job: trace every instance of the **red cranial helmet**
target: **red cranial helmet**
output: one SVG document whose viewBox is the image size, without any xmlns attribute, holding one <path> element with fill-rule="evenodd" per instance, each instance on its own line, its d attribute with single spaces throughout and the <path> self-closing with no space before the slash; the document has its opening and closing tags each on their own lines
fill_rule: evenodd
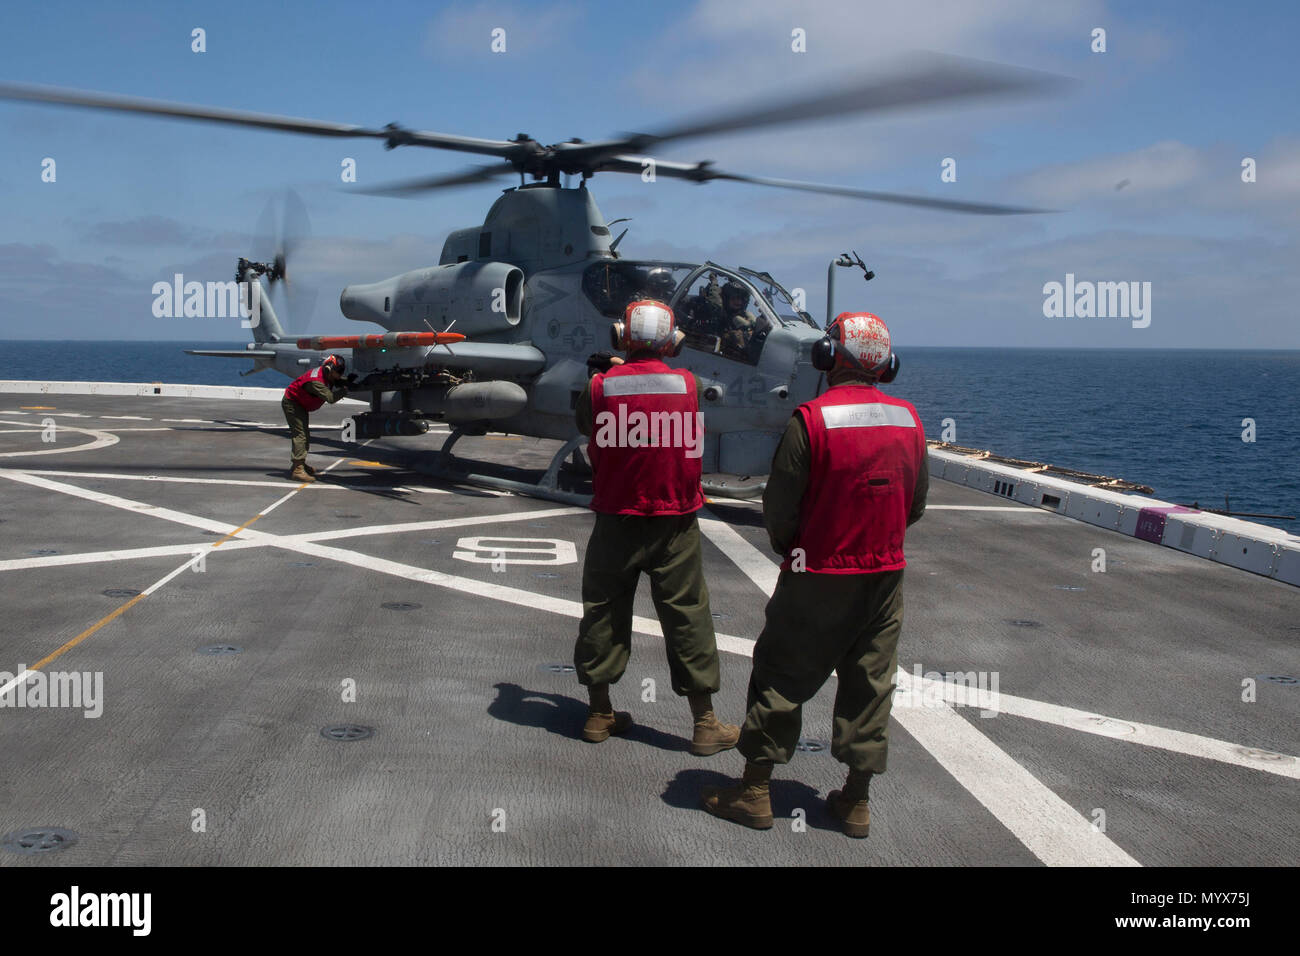
<svg viewBox="0 0 1300 956">
<path fill-rule="evenodd" d="M 667 356 L 678 354 L 685 336 L 675 329 L 675 320 L 671 308 L 658 300 L 638 300 L 627 304 L 623 321 L 615 321 L 611 326 L 611 339 L 613 347 L 629 353 L 646 350 Z"/>
<path fill-rule="evenodd" d="M 813 366 L 822 371 L 837 369 L 850 369 L 862 372 L 882 382 L 891 382 L 897 373 L 898 361 L 892 350 L 889 329 L 880 317 L 868 312 L 847 312 L 839 314 L 827 329 L 825 338 L 815 344 L 812 353 Z"/>
</svg>

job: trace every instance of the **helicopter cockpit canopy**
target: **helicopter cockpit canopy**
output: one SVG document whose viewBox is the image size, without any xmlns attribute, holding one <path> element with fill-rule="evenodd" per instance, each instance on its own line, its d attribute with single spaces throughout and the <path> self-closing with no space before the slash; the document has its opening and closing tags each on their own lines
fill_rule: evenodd
<svg viewBox="0 0 1300 956">
<path fill-rule="evenodd" d="M 700 265 L 668 262 L 619 260 L 591 264 L 584 273 L 582 285 L 584 294 L 604 317 L 621 320 L 626 304 L 639 298 L 652 298 L 667 302 L 673 308 L 679 329 L 686 334 L 686 347 L 756 366 L 770 330 L 784 325 L 813 323 L 795 308 L 792 297 L 766 273 L 754 273 L 750 270 L 733 271 L 711 263 Z"/>
</svg>

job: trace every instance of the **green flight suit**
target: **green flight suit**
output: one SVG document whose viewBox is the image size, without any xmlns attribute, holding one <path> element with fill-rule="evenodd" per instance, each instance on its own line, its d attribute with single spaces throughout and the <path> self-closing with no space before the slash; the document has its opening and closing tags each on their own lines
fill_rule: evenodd
<svg viewBox="0 0 1300 956">
<path fill-rule="evenodd" d="M 888 730 L 903 615 L 902 570 L 859 574 L 825 574 L 783 570 L 767 607 L 765 626 L 756 643 L 747 698 L 747 712 L 737 750 L 753 763 L 784 764 L 793 756 L 801 730 L 801 709 L 836 671 L 839 675 L 833 713 L 832 755 L 853 770 L 880 773 L 886 769 Z M 807 433 L 800 415 L 793 416 L 776 451 L 764 498 L 764 519 L 774 551 L 786 556 L 799 528 L 800 505 L 809 479 L 810 453 Z M 928 488 L 928 465 L 923 457 L 907 525 L 923 516 Z"/>
<path fill-rule="evenodd" d="M 634 597 L 642 571 L 650 578 L 652 599 L 663 631 L 672 687 L 675 694 L 716 693 L 720 687 L 720 668 L 707 585 L 703 577 L 701 537 L 696 514 L 654 516 L 597 514 L 585 557 L 582 587 L 584 611 L 574 652 L 574 665 L 581 685 L 615 683 L 624 675 L 630 656 Z M 593 413 L 589 383 L 577 402 L 575 418 L 581 433 L 592 434 Z"/>
<path fill-rule="evenodd" d="M 305 462 L 310 442 L 309 423 L 309 412 L 286 394 L 282 399 L 282 410 L 289 427 L 291 438 L 291 457 L 294 464 Z M 346 387 L 331 387 L 325 383 L 312 381 L 304 384 L 303 389 L 331 404 L 335 403 L 347 395 Z"/>
</svg>

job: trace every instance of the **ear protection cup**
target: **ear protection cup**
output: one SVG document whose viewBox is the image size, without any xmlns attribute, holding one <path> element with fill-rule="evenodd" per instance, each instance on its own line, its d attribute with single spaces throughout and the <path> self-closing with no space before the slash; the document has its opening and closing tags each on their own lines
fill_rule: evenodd
<svg viewBox="0 0 1300 956">
<path fill-rule="evenodd" d="M 612 347 L 616 350 L 623 350 L 625 347 L 623 340 L 625 326 L 622 321 L 614 321 L 610 327 L 610 337 Z"/>
<path fill-rule="evenodd" d="M 813 344 L 811 352 L 811 361 L 814 368 L 822 372 L 828 372 L 833 368 L 835 357 L 835 343 L 828 334 Z"/>
<path fill-rule="evenodd" d="M 900 367 L 900 361 L 897 355 L 891 352 L 889 363 L 888 367 L 881 371 L 878 377 L 878 381 L 883 384 L 887 384 L 893 382 L 896 377 Z"/>
<path fill-rule="evenodd" d="M 681 353 L 686 337 L 685 333 L 679 329 L 675 329 L 673 333 L 673 340 L 668 352 L 669 357 L 678 357 Z"/>
</svg>

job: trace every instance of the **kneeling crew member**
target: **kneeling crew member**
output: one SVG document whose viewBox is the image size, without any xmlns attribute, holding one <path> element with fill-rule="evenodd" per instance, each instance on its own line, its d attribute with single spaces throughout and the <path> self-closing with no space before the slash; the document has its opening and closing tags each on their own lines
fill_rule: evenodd
<svg viewBox="0 0 1300 956">
<path fill-rule="evenodd" d="M 703 804 L 707 812 L 762 830 L 774 825 L 768 787 L 773 765 L 790 761 L 801 731 L 801 708 L 836 671 L 839 679 L 834 704 L 832 754 L 849 768 L 845 786 L 828 794 L 828 807 L 849 837 L 867 837 L 869 828 L 868 789 L 871 776 L 886 769 L 887 737 L 903 612 L 904 530 L 923 515 L 928 487 L 927 451 L 922 425 L 912 404 L 879 392 L 876 383 L 892 381 L 898 367 L 886 325 L 871 313 L 841 313 L 813 349 L 813 365 L 828 373 L 829 390 L 797 408 L 777 448 L 764 497 L 764 517 L 773 549 L 784 556 L 776 589 L 766 608 L 766 622 L 754 648 L 746 716 L 738 748 L 747 760 L 740 786 L 705 790 Z"/>
<path fill-rule="evenodd" d="M 335 355 L 329 355 L 315 368 L 298 377 L 285 389 L 282 408 L 291 433 L 291 479 L 302 482 L 314 481 L 315 471 L 305 463 L 309 444 L 309 413 L 318 410 L 325 402 L 334 403 L 347 395 L 347 386 L 342 383 L 345 367 L 344 359 Z"/>
<path fill-rule="evenodd" d="M 580 683 L 589 687 L 590 711 L 581 735 L 589 742 L 600 742 L 632 725 L 628 713 L 613 711 L 608 688 L 623 676 L 630 656 L 634 597 L 641 572 L 649 575 L 652 597 L 665 638 L 672 690 L 689 701 L 694 720 L 692 752 L 703 757 L 735 746 L 740 728 L 717 721 L 710 696 L 720 688 L 720 668 L 707 587 L 703 576 L 700 532 L 695 512 L 703 506 L 701 460 L 703 433 L 698 384 L 689 371 L 669 368 L 659 356 L 677 354 L 685 337 L 675 329 L 672 311 L 660 301 L 640 300 L 627 305 L 624 320 L 611 326 L 614 345 L 628 354 L 626 363 L 594 355 L 588 363 L 596 372 L 577 402 L 576 419 L 581 433 L 592 436 L 587 447 L 593 473 L 595 523 L 585 556 L 582 591 L 584 611 L 573 658 Z M 654 438 L 644 424 L 654 422 Z"/>
</svg>

